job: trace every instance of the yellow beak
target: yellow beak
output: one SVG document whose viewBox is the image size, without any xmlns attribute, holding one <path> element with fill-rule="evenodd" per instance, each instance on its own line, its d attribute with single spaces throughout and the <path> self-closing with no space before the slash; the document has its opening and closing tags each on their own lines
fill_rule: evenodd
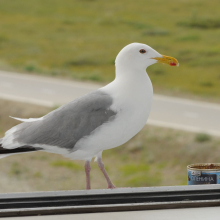
<svg viewBox="0 0 220 220">
<path fill-rule="evenodd" d="M 162 63 L 171 65 L 172 66 L 179 66 L 179 64 L 177 60 L 176 58 L 175 60 L 175 58 L 163 55 L 161 56 L 163 57 L 159 57 L 151 58 L 157 60 L 158 63 Z"/>
</svg>

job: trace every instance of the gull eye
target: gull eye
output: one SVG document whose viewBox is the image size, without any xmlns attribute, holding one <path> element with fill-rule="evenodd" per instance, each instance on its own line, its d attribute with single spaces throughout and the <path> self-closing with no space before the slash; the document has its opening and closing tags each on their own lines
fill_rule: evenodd
<svg viewBox="0 0 220 220">
<path fill-rule="evenodd" d="M 146 53 L 146 50 L 142 49 L 138 51 L 143 54 Z"/>
</svg>

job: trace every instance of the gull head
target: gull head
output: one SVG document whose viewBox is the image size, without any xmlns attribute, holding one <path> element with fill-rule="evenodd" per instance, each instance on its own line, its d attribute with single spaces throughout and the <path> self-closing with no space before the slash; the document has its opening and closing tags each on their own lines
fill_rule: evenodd
<svg viewBox="0 0 220 220">
<path fill-rule="evenodd" d="M 161 63 L 168 64 L 171 66 L 178 66 L 179 64 L 177 60 L 175 58 L 163 55 L 162 55 L 148 45 L 139 43 L 131 43 L 123 48 L 119 53 L 116 58 L 115 62 L 116 68 L 125 67 L 129 69 L 145 69 L 149 66 L 155 63 Z"/>
</svg>

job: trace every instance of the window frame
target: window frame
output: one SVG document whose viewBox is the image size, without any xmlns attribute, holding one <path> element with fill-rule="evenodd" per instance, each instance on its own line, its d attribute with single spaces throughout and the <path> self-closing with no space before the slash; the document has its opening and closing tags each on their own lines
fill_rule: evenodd
<svg viewBox="0 0 220 220">
<path fill-rule="evenodd" d="M 194 186 L 178 186 L 156 187 L 132 188 L 120 188 L 114 189 L 92 190 L 64 191 L 44 192 L 12 193 L 0 194 L 0 217 L 25 216 L 62 214 L 85 213 L 104 212 L 127 211 L 144 210 L 165 209 L 186 208 L 205 207 L 220 206 L 220 189 L 219 185 L 198 185 Z"/>
</svg>

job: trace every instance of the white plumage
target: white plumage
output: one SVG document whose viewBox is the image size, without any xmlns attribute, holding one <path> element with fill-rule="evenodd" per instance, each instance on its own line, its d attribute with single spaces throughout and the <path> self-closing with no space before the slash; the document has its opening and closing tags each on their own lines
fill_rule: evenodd
<svg viewBox="0 0 220 220">
<path fill-rule="evenodd" d="M 33 118 L 27 119 L 13 118 L 24 122 L 8 130 L 5 136 L 1 140 L 1 146 L 0 155 L 7 156 L 14 153 L 27 152 L 37 150 L 61 154 L 68 158 L 86 161 L 85 167 L 87 180 L 87 189 L 90 189 L 90 162 L 93 157 L 97 157 L 98 164 L 107 180 L 109 189 L 115 187 L 108 177 L 101 159 L 102 151 L 116 147 L 126 142 L 140 131 L 146 123 L 149 116 L 152 102 L 153 92 L 152 84 L 146 72 L 147 67 L 157 62 L 167 63 L 173 66 L 178 64 L 176 59 L 162 55 L 145 44 L 134 43 L 128 45 L 121 50 L 116 59 L 116 77 L 114 81 L 92 93 L 71 102 L 50 113 L 45 116 L 38 119 Z"/>
</svg>

